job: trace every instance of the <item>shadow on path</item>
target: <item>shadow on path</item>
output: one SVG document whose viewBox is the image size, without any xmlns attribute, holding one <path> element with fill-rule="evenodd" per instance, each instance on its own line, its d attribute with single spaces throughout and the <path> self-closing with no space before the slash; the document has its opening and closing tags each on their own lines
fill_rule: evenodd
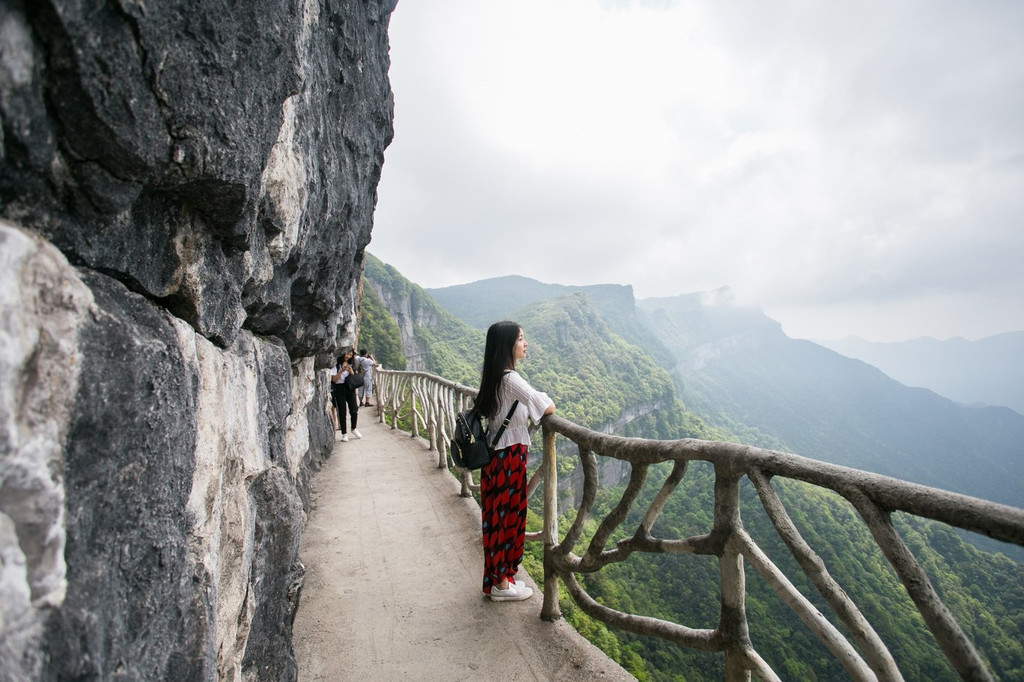
<svg viewBox="0 0 1024 682">
<path fill-rule="evenodd" d="M 458 497 L 459 483 L 448 471 L 436 468 L 437 454 L 426 450 L 425 442 L 377 422 L 375 410 L 363 408 L 362 439 L 336 443 L 333 454 L 313 479 L 314 505 L 302 535 L 301 556 L 307 570 L 294 628 L 294 644 L 300 682 L 327 680 L 629 680 L 635 679 L 562 621 L 551 623 L 539 619 L 542 597 L 533 580 L 524 581 L 535 588 L 534 596 L 523 602 L 492 603 L 481 594 L 482 560 L 479 508 L 475 500 Z"/>
</svg>

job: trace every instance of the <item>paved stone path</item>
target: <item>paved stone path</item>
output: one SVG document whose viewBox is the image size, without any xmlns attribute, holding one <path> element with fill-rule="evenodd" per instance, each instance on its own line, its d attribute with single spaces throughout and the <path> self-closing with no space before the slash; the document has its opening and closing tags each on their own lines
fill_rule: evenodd
<svg viewBox="0 0 1024 682">
<path fill-rule="evenodd" d="M 532 598 L 522 602 L 492 603 L 480 591 L 482 560 L 479 508 L 475 500 L 458 497 L 459 483 L 447 470 L 437 468 L 437 453 L 426 450 L 425 442 L 377 422 L 374 408 L 362 408 L 359 418 L 363 439 L 336 443 L 333 454 L 313 479 L 314 503 L 302 536 L 301 556 L 307 571 L 294 627 L 294 643 L 300 682 L 347 680 L 627 680 L 635 679 L 562 621 L 551 623 L 539 619 L 542 597 L 534 581 L 527 576 L 525 582 L 536 589 Z"/>
</svg>

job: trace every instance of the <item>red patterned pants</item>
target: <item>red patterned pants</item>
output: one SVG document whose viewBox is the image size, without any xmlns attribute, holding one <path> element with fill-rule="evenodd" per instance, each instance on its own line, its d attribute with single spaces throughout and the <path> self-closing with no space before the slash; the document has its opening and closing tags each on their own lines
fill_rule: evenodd
<svg viewBox="0 0 1024 682">
<path fill-rule="evenodd" d="M 526 477 L 527 445 L 514 444 L 497 452 L 491 461 L 482 469 L 480 485 L 482 508 L 482 531 L 484 558 L 483 592 L 489 595 L 492 586 L 500 584 L 504 578 L 512 579 L 516 574 L 523 555 L 527 512 Z"/>
</svg>

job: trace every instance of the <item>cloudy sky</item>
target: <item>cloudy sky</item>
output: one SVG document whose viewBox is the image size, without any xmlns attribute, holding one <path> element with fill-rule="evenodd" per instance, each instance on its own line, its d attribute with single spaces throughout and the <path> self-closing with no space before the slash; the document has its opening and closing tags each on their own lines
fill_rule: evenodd
<svg viewBox="0 0 1024 682">
<path fill-rule="evenodd" d="M 422 287 L 435 288 L 512 273 L 559 284 L 629 283 L 638 299 L 728 288 L 735 303 L 761 307 L 795 338 L 833 339 L 852 334 L 880 342 L 928 336 L 977 338 L 1024 328 L 1024 3 L 1017 0 L 865 0 L 857 3 L 636 0 L 401 0 L 390 20 L 391 80 L 395 98 L 395 138 L 386 154 L 370 251 Z"/>
</svg>

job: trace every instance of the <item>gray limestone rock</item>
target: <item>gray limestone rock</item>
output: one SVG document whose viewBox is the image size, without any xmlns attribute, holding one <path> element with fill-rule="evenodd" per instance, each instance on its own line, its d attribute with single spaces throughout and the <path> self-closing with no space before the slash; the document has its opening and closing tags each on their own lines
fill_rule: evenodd
<svg viewBox="0 0 1024 682">
<path fill-rule="evenodd" d="M 64 604 L 67 586 L 64 446 L 71 428 L 74 401 L 84 358 L 78 333 L 94 306 L 91 291 L 78 279 L 61 254 L 41 238 L 0 220 L 0 603 L 4 604 L 0 625 L 0 679 L 34 679 L 41 663 L 40 648 L 44 621 L 50 611 Z"/>
<path fill-rule="evenodd" d="M 0 3 L 0 603 L 0 679 L 296 679 L 290 632 L 304 574 L 298 551 L 311 477 L 334 447 L 326 378 L 320 368 L 353 340 L 363 251 L 369 240 L 383 153 L 393 134 L 387 30 L 393 0 L 264 0 L 246 4 L 193 0 L 95 2 L 6 0 Z"/>
<path fill-rule="evenodd" d="M 47 679 L 164 679 L 172 661 L 187 660 L 186 669 L 197 674 L 193 679 L 211 679 L 210 670 L 203 674 L 205 649 L 202 643 L 212 625 L 212 605 L 193 597 L 193 562 L 190 545 L 192 521 L 185 512 L 196 467 L 199 381 L 183 355 L 171 316 L 105 275 L 81 272 L 95 299 L 93 311 L 80 330 L 81 372 L 64 453 L 67 545 L 68 591 L 63 605 L 52 613 L 46 635 Z"/>
<path fill-rule="evenodd" d="M 387 77 L 387 6 L 355 0 L 303 1 L 271 0 L 233 5 L 199 1 L 92 3 L 45 0 L 0 6 L 0 80 L 4 141 L 0 167 L 2 214 L 49 238 L 75 263 L 104 272 L 158 301 L 219 345 L 227 347 L 242 328 L 281 337 L 293 356 L 316 355 L 326 346 L 341 345 L 353 322 L 352 298 L 371 226 L 384 150 L 392 137 L 392 98 Z"/>
</svg>

